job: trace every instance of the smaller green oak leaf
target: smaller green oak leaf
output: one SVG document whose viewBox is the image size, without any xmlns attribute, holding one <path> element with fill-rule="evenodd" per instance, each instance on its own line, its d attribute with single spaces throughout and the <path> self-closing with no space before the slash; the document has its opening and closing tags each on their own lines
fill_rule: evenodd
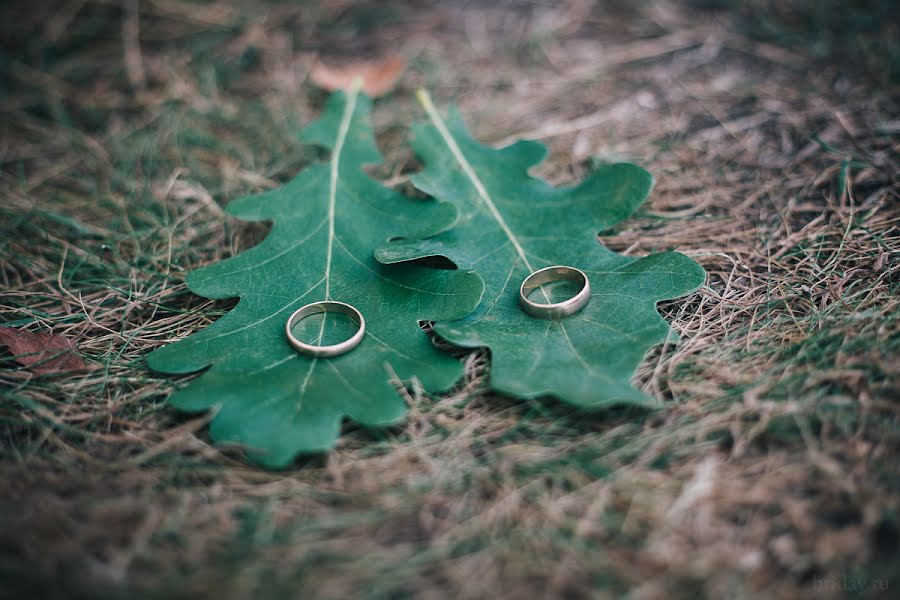
<svg viewBox="0 0 900 600">
<path fill-rule="evenodd" d="M 461 376 L 461 362 L 436 349 L 418 323 L 423 320 L 451 320 L 465 315 L 479 303 L 484 288 L 477 274 L 404 265 L 387 266 L 375 261 L 372 250 L 398 230 L 413 235 L 433 223 L 452 223 L 456 217 L 455 207 L 410 199 L 379 184 L 364 173 L 363 165 L 381 161 L 369 123 L 370 101 L 356 90 L 332 94 L 320 119 L 304 129 L 300 138 L 331 150 L 330 161 L 310 166 L 281 188 L 230 202 L 227 212 L 245 221 L 273 220 L 273 230 L 262 243 L 229 259 L 193 271 L 186 279 L 191 291 L 209 298 L 241 297 L 236 307 L 205 329 L 149 354 L 148 365 L 166 373 L 190 373 L 209 368 L 169 398 L 172 405 L 187 411 L 218 409 L 209 426 L 212 439 L 245 445 L 253 459 L 268 467 L 284 467 L 299 453 L 327 450 L 335 444 L 343 416 L 370 427 L 392 424 L 403 418 L 408 409 L 391 382 L 394 375 L 405 381 L 416 376 L 427 389 L 444 390 Z M 366 321 L 366 334 L 359 346 L 335 358 L 316 358 L 300 354 L 288 344 L 284 328 L 290 314 L 305 304 L 323 299 L 349 303 L 361 311 Z M 313 327 L 312 341 L 322 341 L 325 320 Z"/>
<path fill-rule="evenodd" d="M 452 229 L 435 228 L 416 236 L 397 236 L 376 251 L 378 260 L 392 264 L 433 256 L 445 257 L 464 270 L 477 270 L 486 284 L 482 305 L 462 319 L 435 323 L 435 331 L 449 342 L 464 347 L 488 347 L 491 352 L 490 386 L 499 391 L 522 398 L 553 396 L 580 407 L 603 407 L 621 403 L 653 407 L 659 404 L 631 384 L 634 371 L 648 349 L 673 334 L 656 309 L 657 302 L 685 295 L 701 287 L 706 274 L 697 263 L 674 251 L 638 258 L 623 256 L 607 249 L 597 242 L 598 233 L 628 218 L 647 196 L 654 182 L 650 173 L 627 162 L 602 166 L 575 187 L 555 188 L 527 173 L 545 158 L 546 148 L 538 142 L 522 141 L 496 150 L 472 139 L 457 111 L 451 107 L 448 120 L 439 114 L 424 91 L 418 96 L 431 122 L 413 127 L 413 148 L 425 167 L 412 178 L 414 185 L 435 198 L 454 205 L 460 214 Z M 518 304 L 519 285 L 533 271 L 552 265 L 569 265 L 583 270 L 589 278 L 592 292 L 588 305 L 575 315 L 555 321 L 529 317 Z M 554 302 L 570 295 L 544 286 L 541 292 Z M 546 302 L 540 295 L 532 300 Z"/>
</svg>

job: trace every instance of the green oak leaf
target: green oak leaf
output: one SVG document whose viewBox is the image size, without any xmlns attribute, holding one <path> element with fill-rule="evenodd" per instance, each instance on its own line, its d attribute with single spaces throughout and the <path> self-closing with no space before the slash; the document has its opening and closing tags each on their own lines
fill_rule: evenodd
<svg viewBox="0 0 900 600">
<path fill-rule="evenodd" d="M 211 367 L 169 398 L 175 407 L 192 412 L 218 408 L 209 428 L 213 440 L 243 443 L 255 460 L 268 467 L 286 466 L 298 453 L 324 450 L 334 446 L 343 416 L 370 427 L 391 424 L 403 418 L 408 408 L 390 381 L 394 375 L 405 381 L 415 375 L 427 389 L 447 390 L 461 374 L 461 362 L 436 349 L 419 325 L 419 320 L 451 320 L 463 316 L 479 303 L 484 286 L 477 274 L 404 265 L 387 266 L 375 261 L 372 250 L 399 230 L 415 236 L 422 223 L 454 221 L 456 209 L 431 201 L 416 201 L 378 184 L 363 172 L 362 165 L 381 161 L 369 122 L 371 102 L 355 89 L 331 95 L 322 117 L 304 129 L 300 138 L 331 150 L 330 161 L 310 166 L 281 188 L 230 202 L 227 212 L 245 221 L 275 221 L 271 232 L 262 243 L 234 257 L 191 272 L 186 280 L 191 291 L 209 298 L 241 297 L 237 307 L 201 331 L 149 354 L 149 367 L 166 373 L 190 373 Z M 366 336 L 356 349 L 335 358 L 314 358 L 297 353 L 288 343 L 284 330 L 288 315 L 306 303 L 328 299 L 349 303 L 360 309 L 366 320 Z M 309 341 L 322 341 L 326 326 L 320 315 Z"/>
<path fill-rule="evenodd" d="M 431 122 L 414 127 L 413 147 L 425 167 L 413 177 L 413 184 L 436 199 L 454 204 L 460 213 L 452 230 L 445 223 L 417 236 L 398 236 L 375 253 L 383 263 L 396 263 L 431 256 L 445 257 L 464 270 L 477 270 L 485 282 L 485 297 L 478 309 L 460 320 L 437 322 L 435 331 L 449 342 L 464 347 L 488 347 L 491 352 L 491 386 L 498 391 L 524 398 L 551 396 L 580 407 L 601 407 L 616 404 L 657 405 L 654 401 L 629 383 L 648 348 L 664 340 L 671 329 L 656 311 L 656 302 L 688 294 L 703 284 L 706 274 L 698 264 L 678 252 L 668 252 L 640 258 L 621 256 L 598 244 L 597 233 L 626 219 L 644 201 L 654 182 L 649 172 L 627 163 L 604 165 L 575 187 L 556 188 L 528 175 L 528 169 L 544 160 L 546 148 L 538 142 L 522 141 L 497 150 L 480 144 L 469 135 L 459 113 L 451 108 L 447 121 L 438 112 L 424 91 L 419 96 Z M 518 305 L 519 286 L 529 273 L 550 265 L 570 265 L 585 271 L 593 289 L 589 304 L 577 314 L 557 321 L 529 317 Z M 541 291 L 556 302 L 568 296 L 546 286 Z"/>
</svg>

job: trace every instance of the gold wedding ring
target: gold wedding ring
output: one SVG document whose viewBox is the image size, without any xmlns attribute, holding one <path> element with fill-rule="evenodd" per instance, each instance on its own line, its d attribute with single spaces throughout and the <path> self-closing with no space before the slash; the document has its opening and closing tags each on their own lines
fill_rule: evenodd
<svg viewBox="0 0 900 600">
<path fill-rule="evenodd" d="M 544 319 L 560 319 L 574 314 L 583 308 L 588 302 L 590 298 L 590 286 L 587 276 L 581 270 L 567 266 L 551 266 L 536 271 L 529 275 L 521 284 L 519 295 L 519 302 L 523 310 L 531 316 Z M 545 284 L 560 281 L 571 281 L 582 286 L 576 295 L 564 301 L 556 303 L 537 303 L 528 299 L 528 295 L 534 290 Z"/>
<path fill-rule="evenodd" d="M 308 304 L 295 311 L 288 319 L 286 327 L 286 335 L 291 346 L 303 354 L 319 357 L 332 357 L 344 354 L 357 346 L 363 339 L 365 332 L 365 320 L 360 311 L 351 305 L 335 301 L 320 301 Z M 314 314 L 330 312 L 344 314 L 359 325 L 357 331 L 348 339 L 336 344 L 323 346 L 308 344 L 296 338 L 292 332 L 292 327 L 302 319 Z"/>
</svg>

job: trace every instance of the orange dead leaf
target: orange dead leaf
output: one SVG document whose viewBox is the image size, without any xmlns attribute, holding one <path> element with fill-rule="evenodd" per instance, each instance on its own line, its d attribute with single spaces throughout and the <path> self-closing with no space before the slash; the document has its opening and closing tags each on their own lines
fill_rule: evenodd
<svg viewBox="0 0 900 600">
<path fill-rule="evenodd" d="M 32 332 L 27 330 L 0 326 L 0 345 L 8 346 L 16 361 L 36 373 L 53 373 L 65 371 L 85 370 L 86 366 L 82 358 L 77 352 L 73 343 L 61 335 L 41 332 Z"/>
<path fill-rule="evenodd" d="M 358 60 L 339 66 L 330 66 L 318 61 L 313 67 L 310 74 L 311 80 L 318 86 L 330 91 L 343 90 L 349 89 L 354 80 L 358 78 L 362 79 L 362 90 L 371 97 L 379 97 L 385 95 L 395 87 L 406 66 L 404 59 L 398 56 L 393 56 L 385 59 L 374 61 L 366 61 Z"/>
</svg>

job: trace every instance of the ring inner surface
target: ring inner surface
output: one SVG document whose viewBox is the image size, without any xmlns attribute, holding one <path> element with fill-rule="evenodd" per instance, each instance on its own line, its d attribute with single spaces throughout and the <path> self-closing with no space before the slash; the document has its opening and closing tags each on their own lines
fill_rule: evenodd
<svg viewBox="0 0 900 600">
<path fill-rule="evenodd" d="M 553 306 L 564 303 L 578 295 L 585 286 L 585 277 L 579 272 L 571 269 L 561 268 L 553 268 L 542 271 L 539 271 L 531 275 L 525 282 L 522 287 L 523 296 L 530 302 L 538 306 Z M 548 283 L 556 283 L 558 282 L 569 282 L 576 283 L 578 287 L 565 298 L 555 302 L 539 302 L 529 299 L 529 295 L 536 289 Z"/>
<path fill-rule="evenodd" d="M 321 347 L 326 347 L 344 342 L 353 337 L 359 329 L 360 325 L 359 316 L 354 310 L 341 304 L 315 304 L 304 308 L 291 319 L 290 328 L 291 334 L 299 341 L 310 346 Z M 334 313 L 342 315 L 347 318 L 327 318 L 326 313 Z M 309 319 L 317 314 L 323 317 L 316 319 Z M 319 342 L 320 331 L 322 337 Z"/>
</svg>

